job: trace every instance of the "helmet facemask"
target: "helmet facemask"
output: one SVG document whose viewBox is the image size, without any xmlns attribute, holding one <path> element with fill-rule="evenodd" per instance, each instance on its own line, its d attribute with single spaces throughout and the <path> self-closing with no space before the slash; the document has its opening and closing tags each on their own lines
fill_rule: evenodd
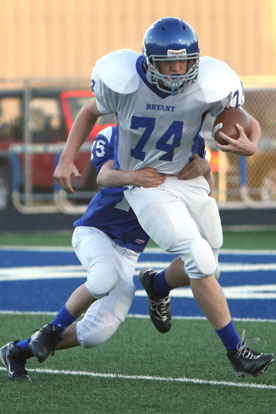
<svg viewBox="0 0 276 414">
<path fill-rule="evenodd" d="M 175 95 L 179 93 L 183 93 L 186 86 L 193 83 L 197 80 L 198 74 L 199 53 L 192 54 L 188 56 L 187 55 L 183 56 L 184 55 L 177 54 L 173 56 L 153 55 L 149 57 L 144 53 L 146 60 L 147 67 L 146 74 L 147 79 L 150 83 L 155 85 L 160 90 Z M 183 75 L 165 75 L 160 73 L 158 63 L 160 61 L 175 61 L 177 60 L 188 60 L 188 65 L 187 72 Z"/>
</svg>

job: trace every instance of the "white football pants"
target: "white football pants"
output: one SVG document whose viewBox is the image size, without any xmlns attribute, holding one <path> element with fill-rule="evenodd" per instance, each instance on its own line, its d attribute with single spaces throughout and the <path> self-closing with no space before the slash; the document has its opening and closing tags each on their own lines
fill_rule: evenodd
<svg viewBox="0 0 276 414">
<path fill-rule="evenodd" d="M 110 291 L 107 295 L 93 303 L 86 312 L 82 320 L 76 324 L 78 342 L 85 348 L 92 347 L 102 344 L 108 340 L 115 332 L 126 316 L 134 298 L 135 292 L 133 277 L 136 265 L 139 255 L 133 251 L 119 246 L 115 243 L 103 232 L 95 228 L 91 227 L 79 226 L 74 231 L 72 242 L 75 252 L 81 263 L 85 268 L 88 274 L 87 278 L 86 287 L 91 287 L 100 291 Z"/>
<path fill-rule="evenodd" d="M 207 180 L 202 176 L 189 180 L 179 180 L 173 176 L 168 176 L 164 184 L 156 188 L 147 188 L 133 187 L 125 191 L 125 197 L 132 208 L 145 232 L 165 251 L 179 255 L 185 263 L 185 271 L 190 278 L 199 279 L 210 275 L 219 273 L 217 260 L 218 252 L 223 240 L 221 223 L 216 201 L 208 195 L 210 190 Z"/>
</svg>

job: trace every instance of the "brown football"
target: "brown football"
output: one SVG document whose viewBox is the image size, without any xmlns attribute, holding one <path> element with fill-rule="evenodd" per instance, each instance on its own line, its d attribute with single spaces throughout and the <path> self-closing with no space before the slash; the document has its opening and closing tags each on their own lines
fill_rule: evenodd
<svg viewBox="0 0 276 414">
<path fill-rule="evenodd" d="M 226 109 L 218 115 L 214 123 L 213 130 L 213 136 L 215 140 L 219 143 L 225 145 L 228 143 L 220 137 L 219 132 L 222 132 L 234 139 L 237 139 L 239 135 L 238 129 L 236 127 L 236 123 L 243 127 L 246 135 L 248 136 L 250 133 L 250 119 L 247 113 L 243 109 L 238 107 L 239 108 L 230 108 Z"/>
</svg>

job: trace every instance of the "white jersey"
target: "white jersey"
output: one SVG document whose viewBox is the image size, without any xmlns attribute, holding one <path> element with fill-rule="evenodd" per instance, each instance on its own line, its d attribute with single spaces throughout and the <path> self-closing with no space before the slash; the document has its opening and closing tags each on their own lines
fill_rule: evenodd
<svg viewBox="0 0 276 414">
<path fill-rule="evenodd" d="M 225 63 L 210 57 L 204 57 L 200 59 L 198 80 L 187 88 L 183 93 L 173 96 L 161 91 L 147 81 L 143 67 L 144 57 L 135 52 L 124 50 L 111 53 L 98 61 L 95 66 L 92 73 L 92 89 L 96 97 L 98 110 L 103 114 L 116 113 L 118 121 L 119 137 L 115 154 L 115 167 L 125 170 L 135 170 L 146 167 L 153 167 L 160 173 L 176 174 L 187 164 L 193 152 L 193 148 L 196 136 L 200 132 L 205 118 L 208 113 L 214 116 L 218 115 L 226 107 L 239 106 L 243 104 L 244 97 L 242 83 L 234 71 Z"/>
</svg>

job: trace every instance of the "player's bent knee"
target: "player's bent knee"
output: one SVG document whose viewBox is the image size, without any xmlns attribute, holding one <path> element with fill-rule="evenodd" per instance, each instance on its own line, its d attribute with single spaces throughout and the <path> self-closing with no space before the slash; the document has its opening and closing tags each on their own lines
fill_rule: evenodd
<svg viewBox="0 0 276 414">
<path fill-rule="evenodd" d="M 185 263 L 185 269 L 187 273 L 190 278 L 199 279 L 215 274 L 217 267 L 214 255 L 212 249 L 209 244 L 205 239 L 200 238 L 198 239 L 194 239 L 191 243 L 190 250 L 190 254 L 188 258 L 183 256 L 182 259 Z"/>
<path fill-rule="evenodd" d="M 85 348 L 89 348 L 98 346 L 104 344 L 116 331 L 121 323 L 121 321 L 117 319 L 116 320 L 114 319 L 113 323 L 104 325 L 101 328 L 99 325 L 98 329 L 94 329 L 92 333 L 88 330 L 79 338 L 78 338 L 81 345 Z"/>
<path fill-rule="evenodd" d="M 94 274 L 90 276 L 89 274 L 85 285 L 89 292 L 95 299 L 99 299 L 103 297 L 108 295 L 115 285 L 118 279 L 117 275 L 113 273 L 114 274 L 110 273 L 103 277 L 99 277 Z"/>
</svg>

